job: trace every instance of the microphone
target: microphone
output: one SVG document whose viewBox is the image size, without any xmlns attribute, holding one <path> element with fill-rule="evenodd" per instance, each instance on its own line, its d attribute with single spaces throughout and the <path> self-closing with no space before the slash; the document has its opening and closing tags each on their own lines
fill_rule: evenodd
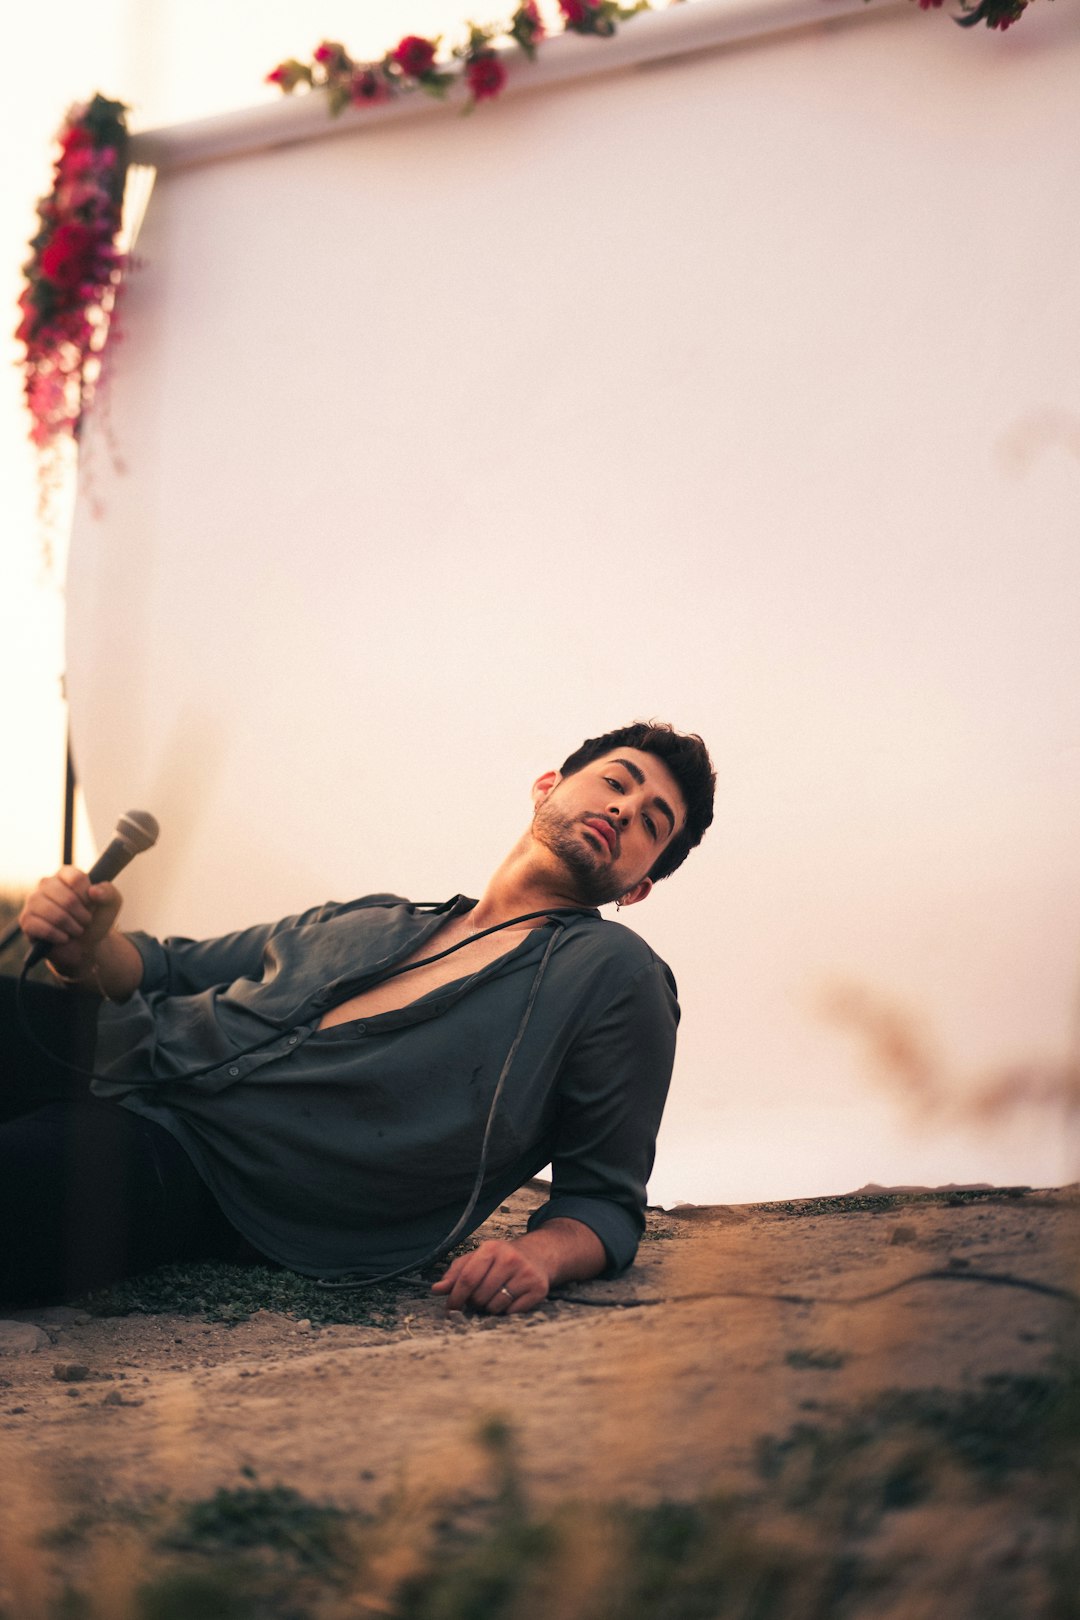
<svg viewBox="0 0 1080 1620">
<path fill-rule="evenodd" d="M 115 833 L 109 844 L 89 870 L 88 877 L 91 883 L 111 882 L 131 861 L 136 855 L 153 847 L 159 835 L 159 825 L 154 816 L 145 811 L 133 810 L 121 816 L 116 825 Z M 52 942 L 38 940 L 32 947 L 26 962 L 26 970 L 44 959 L 52 947 Z"/>
</svg>

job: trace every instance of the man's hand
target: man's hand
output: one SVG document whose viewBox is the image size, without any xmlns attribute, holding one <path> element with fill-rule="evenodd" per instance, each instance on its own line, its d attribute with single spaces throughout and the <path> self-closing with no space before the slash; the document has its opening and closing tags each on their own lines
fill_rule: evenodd
<svg viewBox="0 0 1080 1620">
<path fill-rule="evenodd" d="M 584 1280 L 598 1275 L 608 1264 L 603 1245 L 590 1228 L 572 1218 L 555 1218 L 514 1240 L 488 1240 L 469 1253 L 454 1260 L 431 1291 L 448 1295 L 447 1308 L 460 1310 L 468 1307 L 494 1314 L 518 1314 L 539 1305 L 554 1285 L 571 1280 Z"/>
<path fill-rule="evenodd" d="M 91 884 L 86 873 L 73 866 L 64 866 L 56 874 L 41 881 L 25 902 L 18 921 L 25 937 L 35 943 L 44 942 L 49 946 L 47 963 L 64 979 L 90 985 L 112 999 L 125 999 L 142 981 L 142 958 L 135 946 L 113 927 L 123 899 L 112 883 Z"/>
<path fill-rule="evenodd" d="M 467 1306 L 494 1314 L 520 1313 L 533 1307 L 546 1297 L 551 1285 L 551 1278 L 542 1265 L 534 1263 L 518 1244 L 503 1240 L 487 1240 L 476 1249 L 452 1262 L 443 1277 L 433 1285 L 433 1292 L 448 1294 L 448 1309 L 461 1311 Z"/>
<path fill-rule="evenodd" d="M 122 903 L 119 891 L 110 883 L 91 885 L 87 874 L 73 866 L 64 866 L 55 875 L 43 879 L 27 899 L 18 920 L 24 936 L 35 943 L 44 942 L 50 946 L 48 959 L 60 974 L 69 978 L 80 978 L 92 967 L 98 946 L 112 928 Z"/>
</svg>

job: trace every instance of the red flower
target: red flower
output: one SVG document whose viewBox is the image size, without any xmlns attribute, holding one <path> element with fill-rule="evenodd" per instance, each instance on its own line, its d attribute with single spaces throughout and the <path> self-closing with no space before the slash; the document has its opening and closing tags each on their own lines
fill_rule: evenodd
<svg viewBox="0 0 1080 1620">
<path fill-rule="evenodd" d="M 353 75 L 349 88 L 350 100 L 357 105 L 369 105 L 386 101 L 390 95 L 390 89 L 383 77 L 371 69 L 363 69 Z"/>
<path fill-rule="evenodd" d="M 277 85 L 284 92 L 291 93 L 300 82 L 312 84 L 311 69 L 293 57 L 282 62 L 266 76 L 266 82 Z"/>
<path fill-rule="evenodd" d="M 67 180 L 94 171 L 99 165 L 98 153 L 91 143 L 77 143 L 66 149 L 58 165 L 59 171 Z"/>
<path fill-rule="evenodd" d="M 59 226 L 51 239 L 42 250 L 40 257 L 41 270 L 45 277 L 60 287 L 74 287 L 91 276 L 91 268 L 97 242 L 96 232 L 85 226 L 77 224 L 64 224 Z"/>
<path fill-rule="evenodd" d="M 590 13 L 596 11 L 599 7 L 599 0 L 559 0 L 560 9 L 568 25 L 575 28 L 586 22 Z"/>
<path fill-rule="evenodd" d="M 484 99 L 492 98 L 499 94 L 505 84 L 507 72 L 503 63 L 494 52 L 482 52 L 470 58 L 465 67 L 465 78 L 474 99 L 478 102 Z"/>
<path fill-rule="evenodd" d="M 415 78 L 423 78 L 432 71 L 435 57 L 435 46 L 433 42 L 419 36 L 409 35 L 402 39 L 392 54 L 392 58 L 406 75 Z"/>
<path fill-rule="evenodd" d="M 59 137 L 59 142 L 62 151 L 65 155 L 74 150 L 83 149 L 93 146 L 93 140 L 87 128 L 79 122 L 66 128 Z"/>
<path fill-rule="evenodd" d="M 546 29 L 535 0 L 521 0 L 514 14 L 510 32 L 515 39 L 532 54 L 532 49 L 545 38 Z"/>
<path fill-rule="evenodd" d="M 329 41 L 324 41 L 314 50 L 314 60 L 329 71 L 344 71 L 349 65 L 349 59 L 346 51 L 340 43 Z"/>
</svg>

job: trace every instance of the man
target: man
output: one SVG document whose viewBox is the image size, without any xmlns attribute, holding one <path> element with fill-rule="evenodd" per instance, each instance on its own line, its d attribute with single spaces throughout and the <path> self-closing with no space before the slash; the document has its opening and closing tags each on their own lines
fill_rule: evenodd
<svg viewBox="0 0 1080 1620">
<path fill-rule="evenodd" d="M 487 1242 L 455 1260 L 434 1287 L 454 1307 L 515 1314 L 533 1308 L 555 1286 L 630 1264 L 644 1223 L 645 1187 L 671 1071 L 678 1011 L 671 973 L 634 932 L 602 921 L 596 906 L 637 904 L 687 856 L 711 822 L 715 778 L 703 743 L 663 725 L 639 723 L 590 740 L 533 785 L 534 819 L 475 902 L 461 896 L 433 907 L 377 895 L 210 941 L 164 940 L 116 929 L 120 893 L 69 867 L 38 885 L 19 918 L 26 937 L 46 942 L 54 974 L 102 996 L 92 1098 L 61 1104 L 0 1128 L 0 1235 L 10 1257 L 0 1256 L 0 1290 L 25 1294 L 44 1273 L 53 1291 L 176 1258 L 267 1258 L 330 1281 L 407 1270 L 445 1251 L 547 1162 L 553 1165 L 552 1195 L 517 1239 Z M 8 1234 L 21 1210 L 32 1259 L 17 1258 Z M 58 1187 L 63 1176 L 78 1183 L 77 1208 L 64 1216 Z"/>
</svg>

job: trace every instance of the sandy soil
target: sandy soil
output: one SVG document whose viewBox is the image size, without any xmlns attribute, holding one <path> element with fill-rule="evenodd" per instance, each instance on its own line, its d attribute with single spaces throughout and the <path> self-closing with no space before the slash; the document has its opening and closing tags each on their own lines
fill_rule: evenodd
<svg viewBox="0 0 1080 1620">
<path fill-rule="evenodd" d="M 473 1439 L 480 1419 L 500 1414 L 514 1426 L 527 1490 L 538 1503 L 563 1497 L 692 1498 L 708 1491 L 762 1492 L 761 1446 L 809 1422 L 834 1426 L 888 1390 L 975 1391 L 989 1379 L 1050 1373 L 1076 1320 L 1076 1276 L 1078 1193 L 1071 1190 L 958 1199 L 828 1200 L 771 1206 L 690 1208 L 654 1214 L 636 1266 L 618 1281 L 576 1286 L 529 1315 L 502 1319 L 453 1315 L 419 1287 L 403 1292 L 394 1329 L 308 1325 L 265 1312 L 232 1327 L 179 1316 L 85 1319 L 70 1311 L 26 1313 L 42 1329 L 37 1350 L 0 1357 L 0 1468 L 21 1487 L 0 1501 L 0 1535 L 17 1536 L 13 1502 L 35 1500 L 46 1524 L 88 1488 L 101 1499 L 199 1498 L 247 1476 L 287 1484 L 313 1498 L 370 1510 L 401 1484 L 461 1488 L 483 1466 Z M 977 1556 L 1012 1558 L 1039 1538 L 1023 1521 L 1022 1489 L 1007 1504 L 962 1492 L 951 1542 Z M 479 1235 L 516 1230 L 538 1193 L 524 1192 Z M 906 1514 L 903 1536 L 920 1536 L 919 1514 Z"/>
</svg>

